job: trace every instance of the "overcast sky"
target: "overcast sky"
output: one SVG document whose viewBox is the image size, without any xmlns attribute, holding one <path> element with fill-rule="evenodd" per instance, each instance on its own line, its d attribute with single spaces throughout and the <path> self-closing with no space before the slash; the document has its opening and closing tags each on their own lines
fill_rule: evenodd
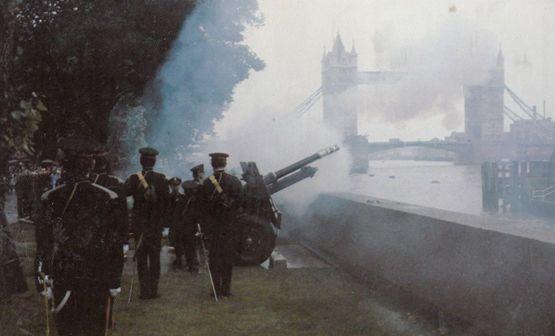
<svg viewBox="0 0 555 336">
<path fill-rule="evenodd" d="M 253 74 L 236 89 L 235 100 L 222 121 L 216 125 L 217 136 L 224 138 L 232 135 L 234 129 L 243 128 L 245 122 L 252 123 L 255 117 L 262 123 L 274 121 L 294 122 L 291 112 L 295 106 L 321 85 L 320 62 L 324 46 L 331 47 L 333 36 L 339 31 L 349 49 L 354 40 L 359 56 L 359 69 L 364 70 L 386 69 L 389 65 L 378 57 L 375 44 L 376 36 L 385 37 L 388 42 L 387 47 L 403 49 L 403 45 L 426 47 L 438 36 L 438 27 L 444 27 L 455 20 L 492 38 L 496 46 L 501 44 L 506 58 L 507 84 L 521 95 L 524 101 L 541 106 L 543 99 L 547 100 L 548 115 L 555 116 L 555 49 L 552 34 L 555 30 L 555 2 L 551 0 L 463 0 L 456 1 L 432 0 L 260 0 L 260 8 L 265 18 L 265 26 L 249 29 L 245 42 L 252 47 L 267 64 L 265 71 Z M 454 115 L 446 123 L 446 112 L 438 109 L 410 117 L 402 121 L 393 121 L 374 113 L 366 113 L 359 118 L 359 134 L 368 134 L 369 140 L 384 140 L 396 137 L 408 140 L 446 136 L 454 130 L 463 130 L 464 124 L 461 88 Z M 321 104 L 317 104 L 308 116 L 316 121 L 321 119 Z"/>
</svg>

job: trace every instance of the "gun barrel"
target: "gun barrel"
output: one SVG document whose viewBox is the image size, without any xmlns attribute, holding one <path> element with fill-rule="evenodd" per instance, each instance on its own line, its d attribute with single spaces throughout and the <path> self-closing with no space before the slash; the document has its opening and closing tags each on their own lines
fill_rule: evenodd
<svg viewBox="0 0 555 336">
<path fill-rule="evenodd" d="M 283 178 L 279 180 L 275 183 L 269 186 L 269 190 L 270 194 L 274 194 L 282 190 L 307 178 L 313 177 L 316 173 L 318 169 L 310 166 L 305 166 L 298 171 Z"/>
<path fill-rule="evenodd" d="M 274 173 L 275 178 L 278 179 L 291 173 L 301 168 L 310 164 L 311 163 L 331 154 L 338 151 L 341 148 L 337 145 L 334 145 L 323 149 L 312 155 L 290 165 Z"/>
</svg>

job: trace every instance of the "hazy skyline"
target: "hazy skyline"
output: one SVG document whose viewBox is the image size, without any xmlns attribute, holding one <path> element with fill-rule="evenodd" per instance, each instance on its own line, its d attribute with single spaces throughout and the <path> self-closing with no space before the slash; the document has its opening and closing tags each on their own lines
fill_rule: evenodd
<svg viewBox="0 0 555 336">
<path fill-rule="evenodd" d="M 527 1 L 480 1 L 476 0 L 454 1 L 432 0 L 421 1 L 379 0 L 370 1 L 310 0 L 286 1 L 260 0 L 260 9 L 265 18 L 265 25 L 248 30 L 246 41 L 266 62 L 267 68 L 259 73 L 254 73 L 236 89 L 234 101 L 222 120 L 216 124 L 216 134 L 221 137 L 233 137 L 234 130 L 243 128 L 245 120 L 257 120 L 261 122 L 287 122 L 295 120 L 291 113 L 297 105 L 321 85 L 320 64 L 324 46 L 330 49 L 335 34 L 340 33 L 348 49 L 354 41 L 359 57 L 359 69 L 364 70 L 388 69 L 389 61 L 382 56 L 408 47 L 433 45 L 435 38 L 442 38 L 438 30 L 456 20 L 471 28 L 463 34 L 491 35 L 495 45 L 501 45 L 506 59 L 507 84 L 522 96 L 524 100 L 542 110 L 542 101 L 546 98 L 548 115 L 555 116 L 555 94 L 551 78 L 555 73 L 555 65 L 551 60 L 555 53 L 550 33 L 555 30 L 555 24 L 549 17 L 555 17 L 555 3 L 547 0 Z M 461 86 L 460 98 L 447 122 L 446 112 L 439 109 L 431 110 L 421 115 L 394 122 L 374 113 L 365 113 L 359 117 L 359 134 L 368 134 L 369 140 L 384 140 L 394 137 L 406 139 L 426 139 L 445 136 L 464 127 L 464 115 Z M 321 104 L 317 104 L 308 116 L 316 122 L 321 118 Z M 386 41 L 385 45 L 375 45 L 382 40 Z M 456 46 L 449 52 L 457 52 Z M 450 68 L 438 68 L 440 72 Z M 456 39 L 462 36 L 452 36 Z"/>
</svg>

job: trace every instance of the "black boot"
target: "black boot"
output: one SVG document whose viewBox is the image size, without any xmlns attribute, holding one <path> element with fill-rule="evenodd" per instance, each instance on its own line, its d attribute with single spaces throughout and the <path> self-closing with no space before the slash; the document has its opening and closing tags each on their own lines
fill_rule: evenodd
<svg viewBox="0 0 555 336">
<path fill-rule="evenodd" d="M 183 269 L 183 265 L 181 261 L 175 260 L 173 263 L 173 268 L 177 270 L 181 270 Z"/>
<path fill-rule="evenodd" d="M 160 295 L 158 293 L 158 280 L 153 280 L 151 284 L 150 297 L 148 298 L 153 299 L 155 299 L 160 297 Z"/>
<path fill-rule="evenodd" d="M 150 288 L 143 282 L 141 282 L 140 285 L 140 292 L 139 299 L 143 300 L 151 298 L 150 297 L 150 292 L 148 288 Z"/>
</svg>

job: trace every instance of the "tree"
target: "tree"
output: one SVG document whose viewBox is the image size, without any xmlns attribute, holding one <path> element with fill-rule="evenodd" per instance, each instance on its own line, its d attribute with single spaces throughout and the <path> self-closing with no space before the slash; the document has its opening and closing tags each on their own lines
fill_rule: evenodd
<svg viewBox="0 0 555 336">
<path fill-rule="evenodd" d="M 58 138 L 74 134 L 82 134 L 94 137 L 100 142 L 106 143 L 108 135 L 107 131 L 110 113 L 120 98 L 130 94 L 140 96 L 146 84 L 154 77 L 178 33 L 185 18 L 195 5 L 194 0 L 175 0 L 153 1 L 141 0 L 119 1 L 98 0 L 94 1 L 72 0 L 26 0 L 15 6 L 12 12 L 16 19 L 15 32 L 17 36 L 17 45 L 12 54 L 16 59 L 13 78 L 18 79 L 11 84 L 21 87 L 21 94 L 28 95 L 33 92 L 42 97 L 48 110 L 44 112 L 39 131 L 35 136 L 37 153 L 48 156 L 54 155 Z"/>
</svg>

